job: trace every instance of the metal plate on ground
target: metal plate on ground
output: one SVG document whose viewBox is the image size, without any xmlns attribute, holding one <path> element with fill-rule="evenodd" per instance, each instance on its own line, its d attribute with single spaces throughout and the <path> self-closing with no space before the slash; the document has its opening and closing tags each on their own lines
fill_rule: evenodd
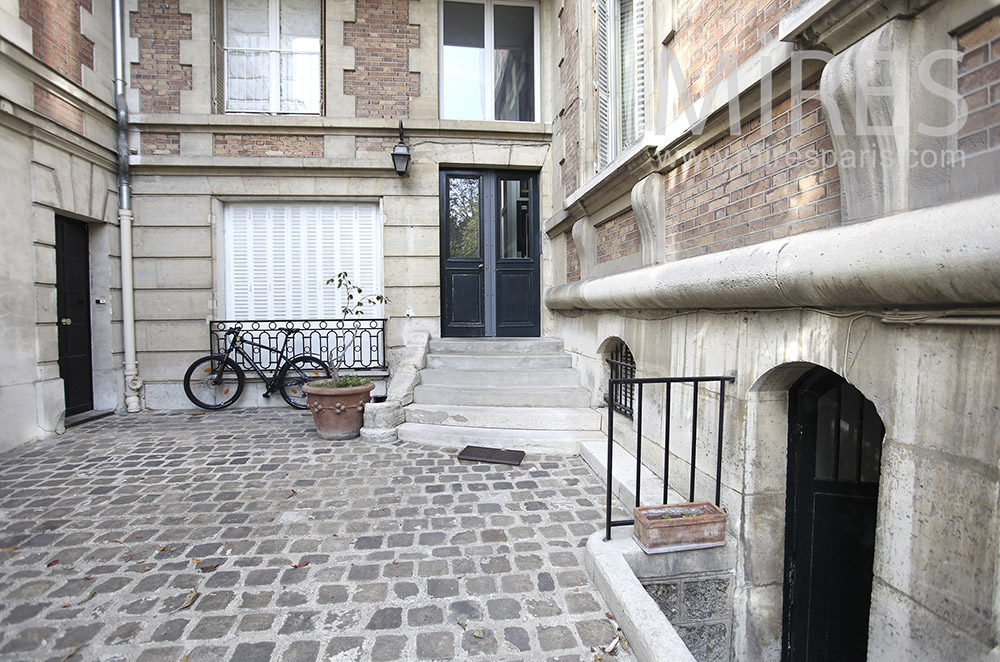
<svg viewBox="0 0 1000 662">
<path fill-rule="evenodd" d="M 473 446 L 470 445 L 465 447 L 456 457 L 460 460 L 494 463 L 519 466 L 526 453 L 519 450 L 512 450 Z"/>
</svg>

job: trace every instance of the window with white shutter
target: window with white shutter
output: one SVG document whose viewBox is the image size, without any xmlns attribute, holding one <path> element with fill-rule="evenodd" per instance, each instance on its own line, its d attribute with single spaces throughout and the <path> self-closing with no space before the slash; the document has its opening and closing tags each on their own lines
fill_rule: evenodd
<svg viewBox="0 0 1000 662">
<path fill-rule="evenodd" d="M 345 270 L 353 282 L 364 290 L 365 295 L 383 294 L 382 276 L 381 221 L 377 204 L 369 202 L 339 202 L 335 203 L 234 203 L 226 205 L 224 227 L 226 266 L 226 308 L 228 319 L 327 319 L 343 317 L 344 294 L 326 280 Z M 380 306 L 367 306 L 364 316 L 379 317 L 384 313 Z"/>
<path fill-rule="evenodd" d="M 645 9 L 643 0 L 595 0 L 594 38 L 595 42 L 596 149 L 595 169 L 599 171 L 608 165 L 614 158 L 637 140 L 644 131 L 644 100 L 645 90 L 643 33 L 644 29 Z"/>
</svg>

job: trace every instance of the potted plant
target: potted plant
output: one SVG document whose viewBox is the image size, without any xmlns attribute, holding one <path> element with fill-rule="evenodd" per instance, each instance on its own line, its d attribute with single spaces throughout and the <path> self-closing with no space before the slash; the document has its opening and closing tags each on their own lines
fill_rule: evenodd
<svg viewBox="0 0 1000 662">
<path fill-rule="evenodd" d="M 727 514 L 711 502 L 698 502 L 637 507 L 634 510 L 634 538 L 643 550 L 650 554 L 721 546 L 725 544 L 725 530 Z"/>
<path fill-rule="evenodd" d="M 371 399 L 371 393 L 375 385 L 370 379 L 349 375 L 343 376 L 339 375 L 348 347 L 354 343 L 354 333 L 348 330 L 350 340 L 345 339 L 343 348 L 331 350 L 330 363 L 332 378 L 309 381 L 303 388 L 307 396 L 308 409 L 312 412 L 318 435 L 323 439 L 336 440 L 351 439 L 359 436 L 364 419 L 364 407 Z M 337 276 L 328 280 L 326 284 L 334 284 L 346 293 L 346 302 L 341 308 L 344 318 L 358 315 L 366 305 L 388 303 L 388 298 L 382 295 L 364 295 L 362 288 L 353 284 L 346 272 L 339 272 Z"/>
</svg>

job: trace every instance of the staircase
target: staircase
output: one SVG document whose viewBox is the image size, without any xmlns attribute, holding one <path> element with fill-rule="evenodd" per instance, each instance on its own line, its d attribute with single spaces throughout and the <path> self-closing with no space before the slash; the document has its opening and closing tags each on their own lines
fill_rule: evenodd
<svg viewBox="0 0 1000 662">
<path fill-rule="evenodd" d="M 531 451 L 578 453 L 580 443 L 606 440 L 601 430 L 602 415 L 590 407 L 590 393 L 580 386 L 580 376 L 572 366 L 570 356 L 564 351 L 562 341 L 556 338 L 489 338 L 485 339 L 439 339 L 431 341 L 425 367 L 420 373 L 420 384 L 414 389 L 413 402 L 404 409 L 405 421 L 398 429 L 399 440 L 456 446 L 475 445 Z"/>
</svg>

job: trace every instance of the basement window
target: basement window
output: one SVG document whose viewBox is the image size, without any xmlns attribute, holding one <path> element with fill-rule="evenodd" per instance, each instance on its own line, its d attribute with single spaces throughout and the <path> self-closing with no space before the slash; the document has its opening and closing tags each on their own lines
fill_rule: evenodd
<svg viewBox="0 0 1000 662">
<path fill-rule="evenodd" d="M 613 348 L 607 361 L 610 367 L 610 379 L 635 379 L 636 365 L 633 354 L 624 342 L 620 342 Z M 633 417 L 634 395 L 635 385 L 630 383 L 613 385 L 608 396 L 608 404 L 620 413 L 628 417 Z"/>
</svg>

